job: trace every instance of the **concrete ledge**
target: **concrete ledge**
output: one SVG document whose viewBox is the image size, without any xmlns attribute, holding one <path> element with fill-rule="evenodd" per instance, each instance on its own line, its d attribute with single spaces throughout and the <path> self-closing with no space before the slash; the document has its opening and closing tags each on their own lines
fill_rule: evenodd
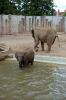
<svg viewBox="0 0 66 100">
<path fill-rule="evenodd" d="M 44 56 L 40 55 L 35 55 L 35 57 L 34 61 L 37 62 L 50 63 L 58 64 L 62 64 L 66 65 L 66 58 L 64 57 L 52 56 L 46 56 L 42 55 Z M 8 58 L 11 60 L 16 60 L 15 56 L 12 57 L 14 58 Z"/>
<path fill-rule="evenodd" d="M 51 63 L 58 64 L 65 64 L 66 66 L 66 58 L 64 57 L 52 56 L 48 56 L 36 55 L 34 61 L 39 62 Z"/>
</svg>

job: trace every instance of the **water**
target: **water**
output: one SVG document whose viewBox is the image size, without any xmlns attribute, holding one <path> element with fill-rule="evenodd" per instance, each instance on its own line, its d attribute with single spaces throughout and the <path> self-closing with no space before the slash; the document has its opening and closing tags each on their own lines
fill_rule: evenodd
<svg viewBox="0 0 66 100">
<path fill-rule="evenodd" d="M 20 70 L 18 66 L 18 62 L 16 61 L 10 60 L 12 61 L 9 60 L 5 61 L 0 62 L 0 100 L 66 100 L 66 66 L 64 65 L 51 64 L 43 63 L 39 63 L 35 62 L 33 66 L 28 66 L 22 70 Z"/>
</svg>

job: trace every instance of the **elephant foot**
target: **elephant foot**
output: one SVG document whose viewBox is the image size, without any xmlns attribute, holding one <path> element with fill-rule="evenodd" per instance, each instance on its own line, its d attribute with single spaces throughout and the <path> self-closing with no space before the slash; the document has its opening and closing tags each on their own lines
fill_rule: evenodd
<svg viewBox="0 0 66 100">
<path fill-rule="evenodd" d="M 51 50 L 51 48 L 47 48 L 46 52 L 49 53 Z"/>
<path fill-rule="evenodd" d="M 47 51 L 44 52 L 49 53 L 51 52 L 47 50 Z"/>
<path fill-rule="evenodd" d="M 41 49 L 41 51 L 45 51 L 45 49 Z"/>
<path fill-rule="evenodd" d="M 22 66 L 19 66 L 19 69 L 22 69 Z"/>
<path fill-rule="evenodd" d="M 35 48 L 35 52 L 38 52 L 38 48 Z"/>
<path fill-rule="evenodd" d="M 43 48 L 42 51 L 45 51 Z"/>
<path fill-rule="evenodd" d="M 32 60 L 31 65 L 33 65 L 33 61 Z"/>
<path fill-rule="evenodd" d="M 38 52 L 38 48 L 37 50 L 34 51 Z"/>
<path fill-rule="evenodd" d="M 39 48 L 38 45 L 37 48 Z"/>
</svg>

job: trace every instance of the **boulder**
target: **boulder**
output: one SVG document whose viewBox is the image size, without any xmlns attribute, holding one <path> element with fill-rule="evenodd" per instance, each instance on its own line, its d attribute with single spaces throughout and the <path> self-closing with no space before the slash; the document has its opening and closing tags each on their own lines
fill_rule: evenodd
<svg viewBox="0 0 66 100">
<path fill-rule="evenodd" d="M 1 43 L 0 46 L 0 61 L 4 60 L 4 59 L 8 58 L 10 48 L 9 48 L 3 43 Z"/>
<path fill-rule="evenodd" d="M 8 59 L 8 54 L 4 53 L 1 53 L 0 51 L 0 61 L 5 60 L 7 57 Z"/>
</svg>

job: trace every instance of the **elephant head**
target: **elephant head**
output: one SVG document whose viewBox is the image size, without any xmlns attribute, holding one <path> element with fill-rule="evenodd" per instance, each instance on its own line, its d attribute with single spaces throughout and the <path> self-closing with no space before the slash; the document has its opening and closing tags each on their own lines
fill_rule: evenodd
<svg viewBox="0 0 66 100">
<path fill-rule="evenodd" d="M 33 64 L 34 58 L 34 51 L 31 49 L 26 49 L 25 51 L 21 52 L 16 52 L 15 55 L 16 58 L 19 63 L 19 67 L 21 68 L 28 65 L 29 63 Z"/>
<path fill-rule="evenodd" d="M 15 55 L 16 58 L 19 63 L 19 67 L 21 68 L 25 65 L 24 58 L 24 53 L 22 52 L 16 52 Z"/>
</svg>

